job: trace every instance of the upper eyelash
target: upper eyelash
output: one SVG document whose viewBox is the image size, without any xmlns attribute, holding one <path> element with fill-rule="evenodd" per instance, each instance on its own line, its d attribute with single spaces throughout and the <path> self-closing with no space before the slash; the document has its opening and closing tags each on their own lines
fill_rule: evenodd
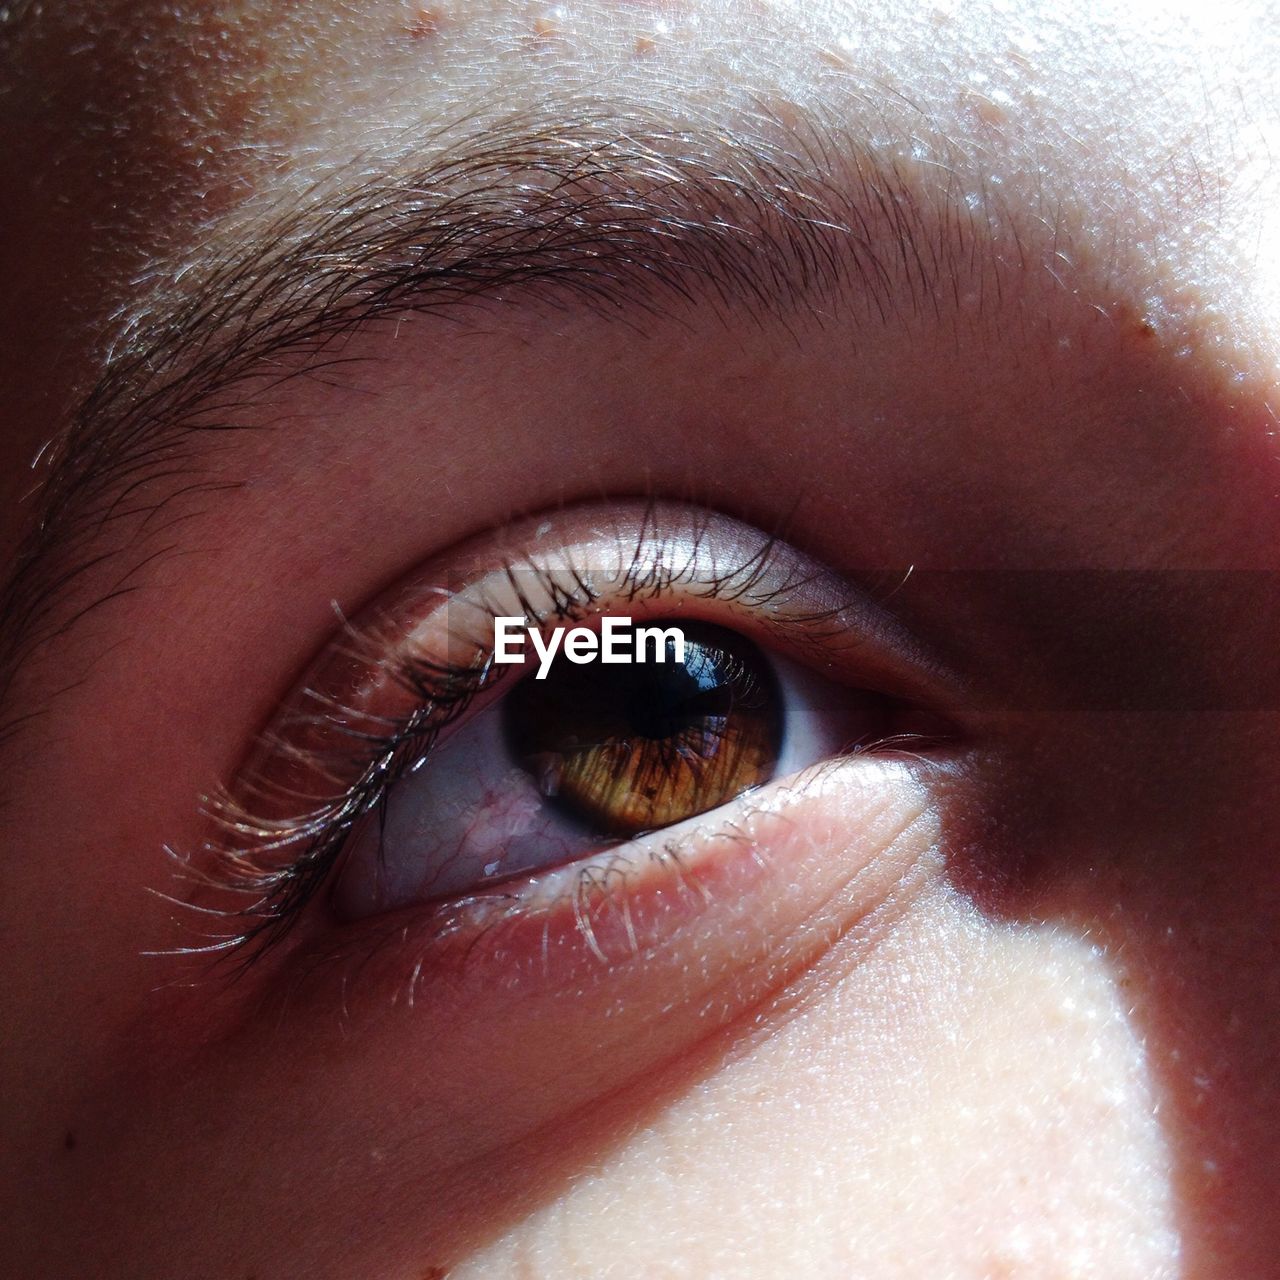
<svg viewBox="0 0 1280 1280">
<path fill-rule="evenodd" d="M 382 717 L 377 732 L 358 731 L 342 721 L 355 715 L 310 686 L 299 695 L 340 741 L 355 749 L 342 762 L 351 780 L 337 796 L 287 818 L 269 818 L 253 808 L 279 789 L 259 771 L 205 799 L 201 808 L 217 832 L 192 858 L 168 849 L 186 878 L 207 889 L 235 894 L 244 901 L 237 908 L 194 908 L 231 924 L 228 931 L 196 945 L 173 948 L 179 954 L 235 955 L 247 967 L 281 941 L 328 879 L 356 823 L 380 807 L 394 783 L 426 761 L 440 732 L 464 714 L 476 695 L 491 688 L 507 670 L 494 668 L 491 649 L 480 648 L 470 663 L 453 665 L 378 652 L 375 627 L 359 631 L 347 625 L 353 658 L 390 674 L 417 702 L 404 717 Z M 753 604 L 763 608 L 802 589 L 810 579 L 792 575 L 770 590 L 759 591 L 782 545 L 774 535 L 728 570 L 697 578 L 691 576 L 708 524 L 695 526 L 683 565 L 662 556 L 645 566 L 640 555 L 653 538 L 663 542 L 660 526 L 651 503 L 638 529 L 622 582 L 609 596 L 623 604 L 656 598 L 678 586 L 688 586 L 697 598 L 740 601 L 758 592 Z M 588 614 L 599 598 L 582 570 L 569 563 L 543 566 L 521 556 L 495 566 L 512 586 L 529 622 L 536 626 L 572 622 Z M 280 732 L 266 732 L 258 739 L 259 754 L 297 753 Z M 840 613 L 839 607 L 789 618 L 812 628 Z M 552 604 L 540 609 L 520 580 L 530 573 Z M 303 763 L 321 773 L 338 763 L 314 753 Z M 566 576 L 574 586 L 566 593 L 560 579 Z M 194 904 L 169 897 L 178 906 Z"/>
</svg>

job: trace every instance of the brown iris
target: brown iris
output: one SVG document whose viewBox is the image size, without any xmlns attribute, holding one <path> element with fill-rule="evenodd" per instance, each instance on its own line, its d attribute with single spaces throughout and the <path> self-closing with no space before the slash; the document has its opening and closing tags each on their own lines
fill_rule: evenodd
<svg viewBox="0 0 1280 1280">
<path fill-rule="evenodd" d="M 655 625 L 680 627 L 685 637 L 684 662 L 675 661 L 673 643 L 667 642 L 666 660 L 614 665 L 594 661 L 578 666 L 559 657 L 542 681 L 526 677 L 505 700 L 506 730 L 512 754 L 536 780 L 543 795 L 595 830 L 618 836 L 660 828 L 715 807 L 773 776 L 782 737 L 782 709 L 776 679 L 763 653 L 740 634 L 712 625 L 665 620 Z"/>
</svg>

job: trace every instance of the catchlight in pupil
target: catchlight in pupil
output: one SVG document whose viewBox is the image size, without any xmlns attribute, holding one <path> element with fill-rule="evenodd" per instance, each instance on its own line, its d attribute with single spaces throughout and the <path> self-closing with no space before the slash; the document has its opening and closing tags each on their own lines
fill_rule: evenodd
<svg viewBox="0 0 1280 1280">
<path fill-rule="evenodd" d="M 774 776 L 783 737 L 782 699 L 770 663 L 755 645 L 738 633 L 706 623 L 663 622 L 662 626 L 679 625 L 685 635 L 684 662 L 676 661 L 670 642 L 663 662 L 649 660 L 628 665 L 554 663 L 544 680 L 526 679 L 516 686 L 503 704 L 507 741 L 513 757 L 534 779 L 542 795 L 572 817 L 603 834 L 623 836 L 666 826 L 716 807 Z"/>
</svg>

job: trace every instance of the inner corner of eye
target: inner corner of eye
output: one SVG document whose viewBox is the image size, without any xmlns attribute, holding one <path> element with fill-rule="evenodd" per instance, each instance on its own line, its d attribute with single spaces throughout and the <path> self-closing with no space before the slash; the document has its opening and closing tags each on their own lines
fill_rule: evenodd
<svg viewBox="0 0 1280 1280">
<path fill-rule="evenodd" d="M 442 900 L 589 856 L 607 846 L 714 810 L 745 792 L 839 754 L 851 745 L 886 733 L 886 699 L 873 693 L 846 689 L 723 625 L 666 617 L 647 621 L 645 642 L 605 649 L 606 626 L 595 619 L 594 642 L 573 643 L 573 628 L 527 633 L 524 677 L 435 746 L 426 766 L 392 786 L 378 823 L 366 824 L 344 872 L 340 889 L 345 914 L 362 915 L 409 903 Z"/>
</svg>

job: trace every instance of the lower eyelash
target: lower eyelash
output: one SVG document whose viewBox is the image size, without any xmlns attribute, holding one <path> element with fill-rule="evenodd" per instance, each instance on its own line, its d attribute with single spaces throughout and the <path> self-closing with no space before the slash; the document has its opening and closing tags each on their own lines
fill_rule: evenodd
<svg viewBox="0 0 1280 1280">
<path fill-rule="evenodd" d="M 359 630 L 347 624 L 348 645 L 340 652 L 354 667 L 387 676 L 415 702 L 408 714 L 383 717 L 355 708 L 309 684 L 297 695 L 305 707 L 279 728 L 260 737 L 256 754 L 266 764 L 252 767 L 233 790 L 223 790 L 204 800 L 201 810 L 216 832 L 192 857 L 169 851 L 196 890 L 230 897 L 231 905 L 209 908 L 164 895 L 172 902 L 225 922 L 228 930 L 196 945 L 173 948 L 177 954 L 235 955 L 246 967 L 281 942 L 329 878 L 357 821 L 382 819 L 379 812 L 393 783 L 426 762 L 440 733 L 466 712 L 478 695 L 493 688 L 506 672 L 494 666 L 491 646 L 474 646 L 470 659 L 457 664 L 410 658 L 387 644 L 383 628 L 376 624 Z M 679 587 L 691 598 L 750 603 L 764 612 L 801 590 L 807 580 L 791 575 L 765 589 L 781 544 L 772 537 L 726 569 L 698 579 L 696 563 L 707 523 L 665 540 L 652 504 L 646 512 L 624 565 L 621 583 L 609 596 L 621 605 L 651 601 Z M 540 565 L 525 557 L 514 557 L 496 567 L 512 586 L 530 624 L 541 627 L 579 621 L 600 601 L 587 566 L 574 565 L 567 556 L 558 565 Z M 272 776 L 284 763 L 306 777 L 330 781 L 337 794 L 310 794 Z M 838 607 L 786 619 L 816 632 L 843 611 Z M 289 735 L 305 737 L 312 731 L 333 744 L 300 744 Z M 658 554 L 645 563 L 642 553 L 655 544 Z M 489 636 L 496 611 L 487 608 Z"/>
<path fill-rule="evenodd" d="M 327 971 L 342 972 L 345 982 L 371 964 L 388 963 L 401 972 L 391 1001 L 413 1007 L 430 980 L 441 975 L 456 976 L 458 969 L 450 964 L 449 942 L 456 940 L 460 945 L 454 956 L 461 966 L 482 943 L 500 949 L 507 937 L 506 932 L 528 921 L 532 912 L 551 912 L 569 902 L 576 929 L 589 955 L 602 966 L 638 953 L 631 929 L 616 926 L 629 918 L 632 883 L 649 863 L 661 863 L 674 871 L 673 881 L 677 894 L 690 895 L 704 906 L 710 901 L 710 891 L 684 872 L 682 858 L 688 836 L 683 841 L 665 840 L 661 847 L 636 857 L 619 848 L 603 848 L 582 866 L 555 868 L 552 874 L 564 875 L 564 883 L 553 892 L 543 888 L 544 901 L 531 906 L 522 894 L 510 892 L 500 885 L 433 904 L 430 916 L 411 930 L 401 922 L 367 921 L 359 945 L 345 938 L 310 952 L 299 982 L 317 979 Z M 702 834 L 699 840 L 753 847 L 752 839 L 742 828 L 753 812 L 749 809 L 735 822 L 720 826 L 712 835 Z M 621 935 L 624 946 L 602 940 L 603 929 L 612 926 L 610 932 Z M 429 968 L 420 953 L 429 946 L 432 952 Z M 405 960 L 405 947 L 418 956 Z M 763 865 L 760 853 L 752 853 L 758 864 Z"/>
</svg>

